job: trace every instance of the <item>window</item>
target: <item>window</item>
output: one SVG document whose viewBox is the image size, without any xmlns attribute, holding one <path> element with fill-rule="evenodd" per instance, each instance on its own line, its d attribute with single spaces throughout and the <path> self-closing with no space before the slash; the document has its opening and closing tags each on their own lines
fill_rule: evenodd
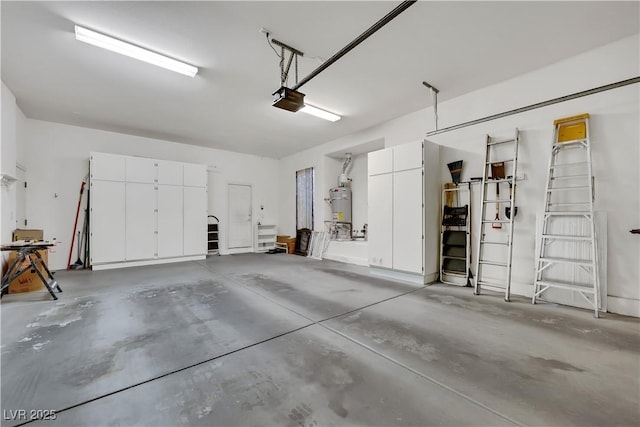
<svg viewBox="0 0 640 427">
<path fill-rule="evenodd" d="M 303 228 L 313 229 L 313 217 L 314 183 L 314 168 L 308 168 L 296 172 L 296 229 L 299 230 Z"/>
</svg>

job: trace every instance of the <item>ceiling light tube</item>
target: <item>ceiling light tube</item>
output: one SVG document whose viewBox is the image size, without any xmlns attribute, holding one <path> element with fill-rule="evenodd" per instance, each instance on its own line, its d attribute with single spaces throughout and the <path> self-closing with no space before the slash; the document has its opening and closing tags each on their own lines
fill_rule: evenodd
<svg viewBox="0 0 640 427">
<path fill-rule="evenodd" d="M 94 31 L 75 25 L 75 35 L 77 40 L 97 46 L 123 55 L 149 63 L 188 76 L 193 77 L 198 73 L 198 68 L 193 66 L 159 54 L 128 43 Z"/>
<path fill-rule="evenodd" d="M 321 118 L 329 121 L 334 122 L 340 120 L 341 116 L 335 114 L 307 104 L 301 109 L 299 111 Z"/>
</svg>

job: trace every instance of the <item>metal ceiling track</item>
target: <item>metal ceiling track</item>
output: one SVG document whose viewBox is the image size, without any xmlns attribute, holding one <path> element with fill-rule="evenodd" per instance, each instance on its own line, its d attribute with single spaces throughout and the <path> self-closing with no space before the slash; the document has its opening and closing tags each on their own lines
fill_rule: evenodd
<svg viewBox="0 0 640 427">
<path fill-rule="evenodd" d="M 361 43 L 387 24 L 411 6 L 417 2 L 417 0 L 411 1 L 404 1 L 355 39 L 339 51 L 324 62 L 309 74 L 293 86 L 292 90 L 297 90 L 312 79 L 352 50 Z"/>
<path fill-rule="evenodd" d="M 618 88 L 633 84 L 640 83 L 640 76 L 624 80 L 598 87 L 556 98 L 522 107 L 493 115 L 477 119 L 441 129 L 428 132 L 425 136 L 431 136 L 440 134 L 467 127 L 497 119 L 502 118 L 551 105 L 575 99 Z"/>
</svg>

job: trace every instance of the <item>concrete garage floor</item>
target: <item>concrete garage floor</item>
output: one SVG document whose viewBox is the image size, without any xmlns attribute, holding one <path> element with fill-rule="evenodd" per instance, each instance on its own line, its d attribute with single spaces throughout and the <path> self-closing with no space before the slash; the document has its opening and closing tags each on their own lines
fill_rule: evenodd
<svg viewBox="0 0 640 427">
<path fill-rule="evenodd" d="M 11 410 L 26 409 L 57 410 L 56 421 L 34 421 L 31 425 L 89 426 L 108 425 L 324 426 L 329 425 L 559 425 L 640 425 L 640 321 L 610 314 L 594 320 L 591 312 L 548 304 L 532 306 L 528 300 L 516 298 L 507 304 L 497 295 L 474 296 L 470 289 L 438 285 L 418 287 L 371 276 L 366 268 L 293 256 L 250 254 L 210 258 L 206 261 L 96 272 L 78 271 L 56 273 L 64 291 L 56 303 L 43 292 L 5 296 L 2 302 L 2 425 L 20 425 L 26 420 L 11 420 Z"/>
</svg>

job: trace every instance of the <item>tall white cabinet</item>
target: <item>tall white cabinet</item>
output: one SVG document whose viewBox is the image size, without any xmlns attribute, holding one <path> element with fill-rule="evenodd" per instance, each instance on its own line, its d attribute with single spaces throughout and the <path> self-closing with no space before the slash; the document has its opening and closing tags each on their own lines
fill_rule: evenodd
<svg viewBox="0 0 640 427">
<path fill-rule="evenodd" d="M 186 260 L 204 259 L 206 254 L 207 206 L 207 175 L 206 166 L 202 165 L 102 153 L 90 153 L 90 250 L 93 269 L 101 269 L 162 263 Z"/>
<path fill-rule="evenodd" d="M 369 262 L 373 272 L 418 283 L 427 283 L 437 279 L 439 202 L 439 146 L 428 142 L 415 142 L 372 152 L 368 156 L 368 240 Z"/>
</svg>

